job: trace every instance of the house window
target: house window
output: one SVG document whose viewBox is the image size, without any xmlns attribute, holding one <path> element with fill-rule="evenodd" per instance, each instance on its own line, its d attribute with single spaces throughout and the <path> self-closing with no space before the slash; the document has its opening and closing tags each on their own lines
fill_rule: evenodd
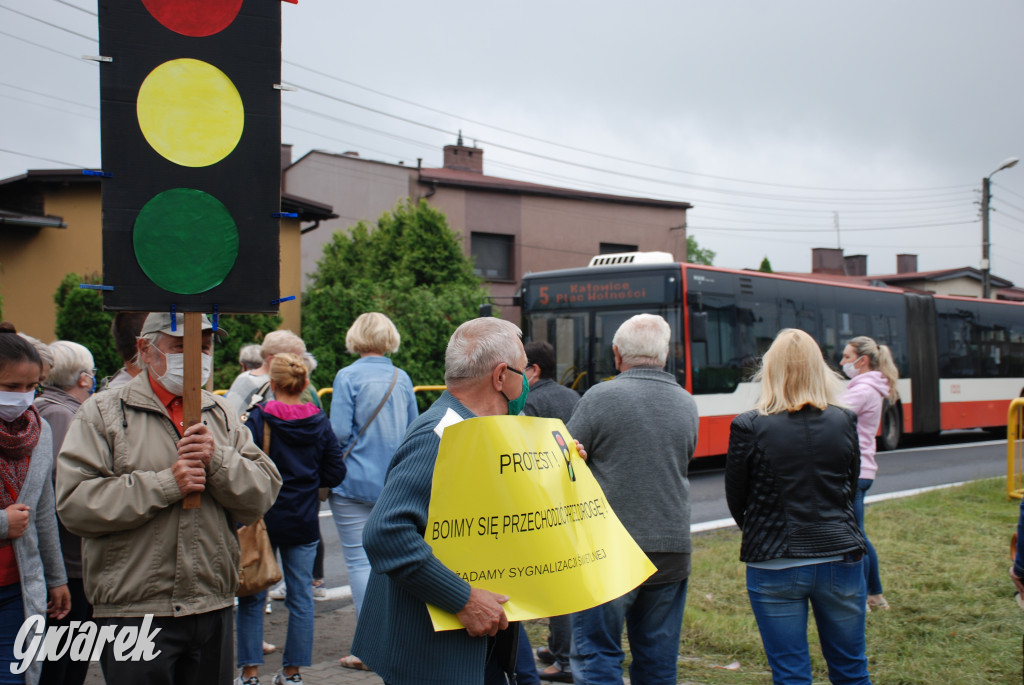
<svg viewBox="0 0 1024 685">
<path fill-rule="evenodd" d="M 600 242 L 600 250 L 599 254 L 613 254 L 631 252 L 638 252 L 638 245 L 621 244 Z"/>
<path fill-rule="evenodd" d="M 513 280 L 512 271 L 512 252 L 515 238 L 511 235 L 471 232 L 471 253 L 474 259 L 474 272 L 486 280 L 503 281 Z"/>
</svg>

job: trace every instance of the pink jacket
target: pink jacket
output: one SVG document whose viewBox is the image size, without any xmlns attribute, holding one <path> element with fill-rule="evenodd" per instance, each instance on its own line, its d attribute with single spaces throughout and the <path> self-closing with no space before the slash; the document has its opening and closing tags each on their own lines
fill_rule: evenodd
<svg viewBox="0 0 1024 685">
<path fill-rule="evenodd" d="M 890 392 L 889 382 L 880 371 L 869 371 L 858 375 L 852 379 L 841 397 L 841 401 L 858 415 L 857 429 L 861 454 L 861 465 L 860 478 L 874 480 L 877 472 L 875 436 L 880 425 L 883 402 Z"/>
</svg>

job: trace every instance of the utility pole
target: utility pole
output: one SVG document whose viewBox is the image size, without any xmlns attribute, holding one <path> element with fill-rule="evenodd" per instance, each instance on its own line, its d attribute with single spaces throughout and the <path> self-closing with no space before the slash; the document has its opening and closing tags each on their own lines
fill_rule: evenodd
<svg viewBox="0 0 1024 685">
<path fill-rule="evenodd" d="M 983 178 L 982 197 L 982 256 L 981 265 L 982 277 L 983 299 L 990 299 L 991 295 L 990 250 L 989 214 L 990 208 L 990 178 L 999 171 L 1013 167 L 1019 162 L 1018 158 L 1012 157 L 1005 160 L 995 171 Z"/>
<path fill-rule="evenodd" d="M 984 177 L 982 191 L 982 257 L 981 262 L 983 299 L 989 299 L 991 295 L 990 270 L 990 242 L 989 219 L 990 187 L 990 177 Z"/>
</svg>

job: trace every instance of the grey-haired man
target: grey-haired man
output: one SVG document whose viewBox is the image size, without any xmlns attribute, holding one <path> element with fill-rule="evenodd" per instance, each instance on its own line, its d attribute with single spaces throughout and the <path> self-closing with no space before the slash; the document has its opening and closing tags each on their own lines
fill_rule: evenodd
<svg viewBox="0 0 1024 685">
<path fill-rule="evenodd" d="M 257 447 L 231 405 L 213 394 L 202 390 L 202 423 L 186 427 L 182 419 L 184 315 L 150 313 L 138 339 L 138 359 L 143 371 L 126 385 L 94 395 L 83 404 L 70 427 L 58 459 L 57 486 L 58 512 L 66 528 L 83 538 L 84 584 L 99 625 L 139 627 L 152 625 L 155 659 L 134 661 L 119 660 L 112 645 L 106 647 L 100 659 L 107 682 L 141 682 L 159 685 L 230 682 L 233 674 L 233 604 L 238 581 L 238 543 L 234 526 L 254 522 L 273 504 L 282 482 L 275 465 Z M 212 371 L 213 325 L 203 316 L 202 337 L 204 382 Z M 194 492 L 201 494 L 201 507 L 187 510 L 181 505 L 185 496 Z"/>
</svg>

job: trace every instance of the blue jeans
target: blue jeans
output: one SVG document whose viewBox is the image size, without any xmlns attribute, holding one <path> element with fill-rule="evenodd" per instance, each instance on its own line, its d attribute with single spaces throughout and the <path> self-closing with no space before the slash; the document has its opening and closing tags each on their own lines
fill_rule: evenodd
<svg viewBox="0 0 1024 685">
<path fill-rule="evenodd" d="M 856 561 L 839 561 L 772 570 L 747 567 L 747 587 L 749 597 L 776 685 L 809 685 L 813 682 L 807 637 L 808 601 L 813 610 L 822 651 L 828 666 L 830 681 L 835 684 L 870 685 L 865 648 L 866 595 L 863 572 L 863 558 Z"/>
<path fill-rule="evenodd" d="M 25 620 L 23 603 L 20 583 L 14 583 L 0 587 L 0 683 L 24 683 L 24 673 L 17 675 L 12 674 L 10 668 L 12 663 L 21 663 L 14 659 L 14 645 L 16 637 Z"/>
<path fill-rule="evenodd" d="M 674 685 L 677 681 L 677 664 L 687 585 L 685 581 L 649 586 L 641 586 L 621 597 L 593 608 L 572 614 L 572 651 L 570 659 L 574 681 L 578 685 L 621 685 L 624 654 L 621 644 L 622 628 L 626 625 L 632 657 L 629 673 L 633 685 Z"/>
<path fill-rule="evenodd" d="M 878 567 L 878 561 L 876 552 L 866 533 L 864 522 L 864 502 L 866 493 L 874 483 L 873 479 L 859 479 L 854 505 L 857 522 L 866 541 L 867 549 L 866 562 L 864 566 L 865 577 L 867 585 L 867 595 L 879 595 L 883 593 Z"/>
<path fill-rule="evenodd" d="M 281 568 L 286 588 L 285 605 L 289 613 L 286 641 L 281 665 L 300 667 L 311 665 L 314 627 L 314 602 L 312 592 L 312 571 L 317 545 L 315 541 L 306 544 L 280 547 Z M 239 599 L 237 614 L 237 662 L 239 667 L 262 665 L 264 661 L 262 648 L 266 595 L 266 591 Z"/>
<path fill-rule="evenodd" d="M 570 670 L 569 657 L 571 648 L 572 614 L 549 617 L 549 636 L 547 642 L 548 649 L 555 658 L 555 662 L 561 669 L 566 671 Z"/>
<path fill-rule="evenodd" d="M 332 492 L 329 501 L 344 557 L 357 618 L 360 612 L 370 572 L 370 564 L 362 544 L 363 528 L 373 508 L 373 504 L 347 498 Z"/>
</svg>

